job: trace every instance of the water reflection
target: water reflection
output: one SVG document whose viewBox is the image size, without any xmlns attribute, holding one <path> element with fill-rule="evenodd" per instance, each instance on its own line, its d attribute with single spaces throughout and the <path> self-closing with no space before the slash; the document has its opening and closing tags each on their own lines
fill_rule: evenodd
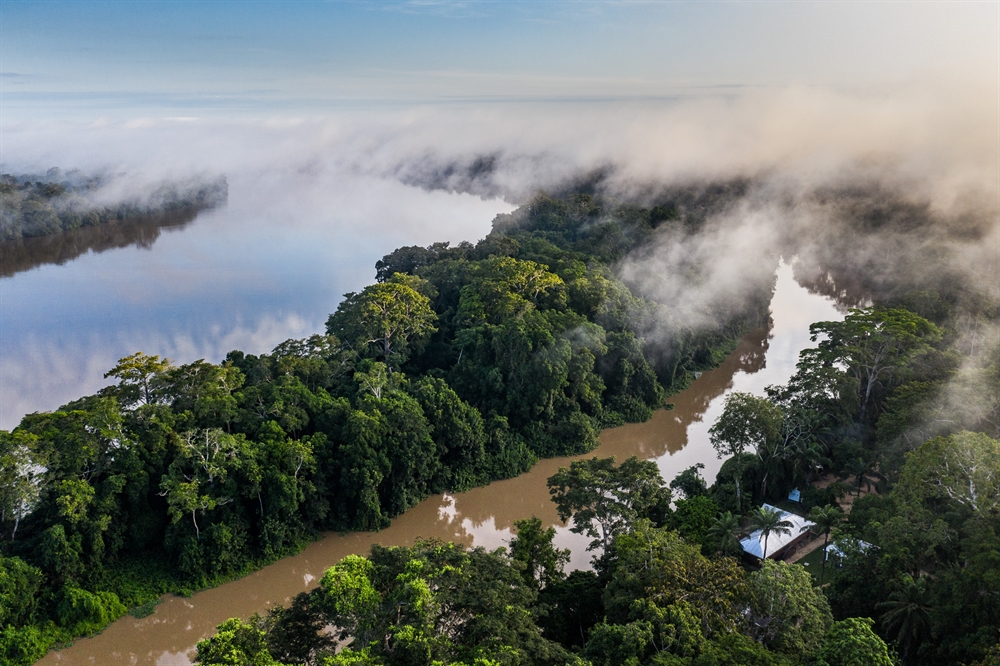
<svg viewBox="0 0 1000 666">
<path fill-rule="evenodd" d="M 131 246 L 150 249 L 163 231 L 184 229 L 204 208 L 192 206 L 184 209 L 147 217 L 124 220 L 42 236 L 0 242 L 0 278 L 9 278 L 18 273 L 47 264 L 61 265 L 89 252 L 99 253 Z"/>
<path fill-rule="evenodd" d="M 460 494 L 432 496 L 401 516 L 382 532 L 330 535 L 295 555 L 242 579 L 185 599 L 168 596 L 150 617 L 139 620 L 126 616 L 97 637 L 77 641 L 71 648 L 49 654 L 40 664 L 188 664 L 197 640 L 212 634 L 215 626 L 232 616 L 246 617 L 276 604 L 285 604 L 294 595 L 313 586 L 324 570 L 350 553 L 367 553 L 372 544 L 407 545 L 419 538 L 436 538 L 489 548 L 505 545 L 512 536 L 513 521 L 534 515 L 557 528 L 556 545 L 572 549 L 571 569 L 588 566 L 591 554 L 585 551 L 590 539 L 570 532 L 561 524 L 547 492 L 546 479 L 571 459 L 541 460 L 529 473 Z M 598 449 L 589 455 L 654 458 L 666 480 L 699 461 L 705 465 L 705 477 L 713 480 L 721 465 L 708 441 L 708 428 L 721 412 L 722 397 L 729 389 L 760 393 L 767 384 L 782 383 L 792 375 L 799 351 L 809 345 L 808 325 L 815 321 L 841 318 L 832 300 L 811 293 L 796 283 L 789 264 L 780 265 L 769 330 L 752 332 L 719 368 L 702 374 L 687 390 L 670 398 L 675 409 L 657 411 L 651 420 L 602 432 Z"/>
</svg>

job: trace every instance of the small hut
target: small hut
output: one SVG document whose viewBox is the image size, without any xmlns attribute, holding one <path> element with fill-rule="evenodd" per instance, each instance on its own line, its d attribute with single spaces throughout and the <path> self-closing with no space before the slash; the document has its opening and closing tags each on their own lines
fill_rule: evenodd
<svg viewBox="0 0 1000 666">
<path fill-rule="evenodd" d="M 781 559 L 795 550 L 798 545 L 809 538 L 810 530 L 815 525 L 803 517 L 780 509 L 768 504 L 762 504 L 763 507 L 778 511 L 782 514 L 782 519 L 791 523 L 790 533 L 782 533 L 772 532 L 767 539 L 767 559 Z M 758 560 L 763 559 L 764 547 L 764 537 L 759 529 L 740 541 L 745 554 Z"/>
</svg>

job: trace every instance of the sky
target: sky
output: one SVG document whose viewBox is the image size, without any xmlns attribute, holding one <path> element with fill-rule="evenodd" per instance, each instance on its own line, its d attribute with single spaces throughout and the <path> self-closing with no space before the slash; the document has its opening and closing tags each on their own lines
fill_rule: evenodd
<svg viewBox="0 0 1000 666">
<path fill-rule="evenodd" d="M 57 118 L 219 116 L 313 115 L 348 108 L 435 103 L 604 100 L 738 95 L 748 89 L 796 86 L 865 93 L 884 93 L 930 79 L 996 82 L 1000 68 L 1000 2 L 682 2 L 573 0 L 491 1 L 418 0 L 377 2 L 323 1 L 16 1 L 0 1 L 0 110 L 6 123 Z"/>
</svg>

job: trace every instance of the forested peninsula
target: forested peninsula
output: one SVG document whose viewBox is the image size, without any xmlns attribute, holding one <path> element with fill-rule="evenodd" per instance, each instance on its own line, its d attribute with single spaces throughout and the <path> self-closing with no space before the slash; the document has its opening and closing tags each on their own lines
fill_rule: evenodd
<svg viewBox="0 0 1000 666">
<path fill-rule="evenodd" d="M 699 234 L 711 210 L 733 194 L 725 188 L 698 190 L 645 208 L 578 194 L 539 196 L 511 215 L 498 216 L 492 233 L 479 243 L 400 248 L 376 263 L 376 283 L 346 296 L 321 335 L 284 342 L 267 355 L 231 352 L 224 362 L 181 365 L 136 352 L 108 371 L 117 384 L 49 413 L 29 414 L 12 433 L 1 432 L 3 541 L 0 547 L 0 651 L 11 664 L 31 663 L 53 645 L 99 630 L 127 611 L 147 613 L 159 595 L 217 584 L 296 550 L 325 530 L 376 530 L 430 493 L 461 490 L 526 471 L 538 458 L 592 450 L 600 428 L 646 419 L 698 372 L 719 363 L 747 331 L 766 325 L 773 278 L 746 285 L 741 306 L 715 312 L 715 326 L 683 327 L 616 277 L 615 265 L 665 234 L 677 239 Z M 592 664 L 596 666 L 750 664 L 996 664 L 1000 617 L 1000 346 L 968 331 L 997 321 L 997 304 L 951 274 L 916 285 L 886 272 L 865 285 L 867 304 L 840 321 L 814 324 L 815 348 L 803 352 L 794 378 L 760 396 L 732 394 L 712 432 L 713 445 L 728 459 L 711 485 L 693 468 L 666 484 L 652 462 L 591 459 L 575 462 L 548 481 L 561 516 L 594 539 L 595 570 L 565 573 L 566 554 L 552 547 L 553 531 L 526 517 L 509 548 L 491 552 L 432 541 L 348 558 L 327 571 L 319 587 L 265 616 L 230 620 L 197 649 L 202 664 Z M 778 535 L 786 527 L 759 506 L 783 499 L 792 488 L 803 488 L 802 507 L 839 550 L 818 579 L 799 564 L 740 562 L 738 537 L 756 527 Z M 844 515 L 838 503 L 867 484 L 874 487 Z M 826 473 L 844 481 L 817 489 L 811 483 Z M 669 320 L 669 335 L 647 336 Z"/>
<path fill-rule="evenodd" d="M 85 175 L 75 169 L 65 172 L 54 166 L 44 174 L 3 174 L 0 178 L 0 242 L 44 236 L 115 223 L 143 221 L 163 221 L 222 204 L 227 200 L 228 186 L 225 177 L 186 179 L 182 181 L 166 181 L 146 184 L 141 189 L 130 183 L 127 194 L 117 194 L 115 186 L 120 177 L 109 175 Z"/>
</svg>

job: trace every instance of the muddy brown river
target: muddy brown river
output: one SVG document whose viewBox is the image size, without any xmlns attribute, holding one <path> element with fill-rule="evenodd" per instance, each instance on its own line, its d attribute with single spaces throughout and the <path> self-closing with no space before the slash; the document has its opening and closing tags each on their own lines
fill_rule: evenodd
<svg viewBox="0 0 1000 666">
<path fill-rule="evenodd" d="M 417 539 L 433 537 L 493 549 L 511 540 L 513 521 L 534 515 L 557 528 L 556 545 L 572 549 L 571 568 L 587 567 L 592 555 L 585 550 L 590 539 L 572 533 L 561 524 L 547 492 L 546 479 L 573 458 L 545 459 L 521 476 L 459 494 L 431 496 L 392 522 L 391 526 L 377 533 L 329 534 L 296 556 L 286 558 L 242 579 L 184 598 L 167 595 L 152 615 L 139 620 L 126 615 L 98 636 L 80 640 L 64 650 L 50 652 L 39 664 L 54 665 L 139 665 L 178 666 L 190 664 L 197 641 L 212 634 L 215 626 L 231 616 L 249 617 L 314 586 L 324 570 L 348 554 L 365 554 L 373 544 L 410 545 Z M 657 411 L 649 421 L 603 431 L 598 449 L 587 455 L 614 456 L 621 460 L 634 455 L 656 461 L 666 481 L 697 462 L 705 464 L 703 474 L 712 482 L 721 464 L 708 440 L 708 428 L 720 414 L 723 395 L 732 390 L 761 393 L 766 385 L 785 382 L 792 373 L 799 351 L 809 345 L 808 327 L 811 322 L 842 318 L 832 300 L 809 292 L 795 282 L 790 265 L 781 264 L 772 309 L 771 327 L 750 333 L 721 366 L 698 377 L 688 389 L 668 399 L 675 408 Z"/>
</svg>

